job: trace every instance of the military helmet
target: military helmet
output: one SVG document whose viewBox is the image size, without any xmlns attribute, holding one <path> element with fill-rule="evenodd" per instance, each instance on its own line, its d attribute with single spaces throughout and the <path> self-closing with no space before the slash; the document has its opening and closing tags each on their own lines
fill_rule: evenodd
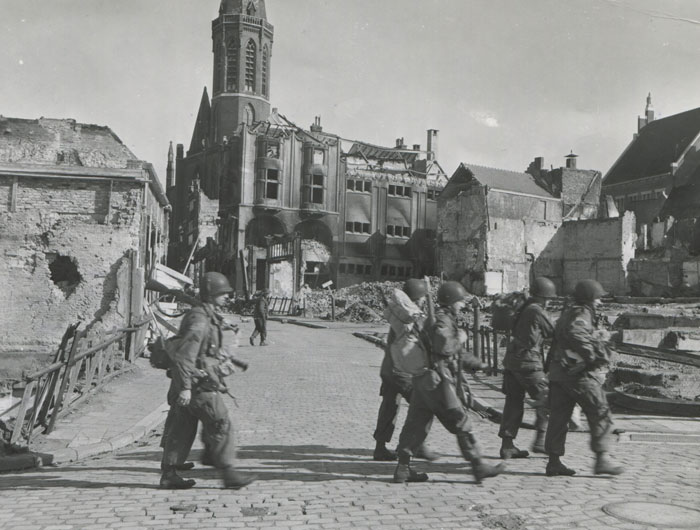
<svg viewBox="0 0 700 530">
<path fill-rule="evenodd" d="M 574 297 L 578 302 L 585 303 L 590 303 L 606 295 L 607 293 L 603 287 L 598 281 L 591 279 L 585 279 L 587 280 L 582 280 L 577 283 L 574 290 Z"/>
<path fill-rule="evenodd" d="M 456 281 L 447 281 L 440 286 L 437 293 L 437 302 L 441 305 L 450 305 L 458 301 L 464 300 L 467 295 L 466 291 L 462 284 Z"/>
<path fill-rule="evenodd" d="M 231 293 L 233 290 L 226 276 L 218 272 L 207 272 L 202 277 L 200 281 L 200 296 L 203 301 L 212 301 L 217 297 L 223 294 Z"/>
<path fill-rule="evenodd" d="M 539 297 L 544 298 L 552 298 L 556 297 L 556 289 L 555 285 L 549 278 L 543 277 L 538 277 L 533 280 L 530 286 L 530 295 Z"/>
<path fill-rule="evenodd" d="M 414 302 L 425 296 L 427 293 L 427 288 L 425 280 L 413 279 L 408 279 L 404 284 L 403 290 L 409 297 Z"/>
</svg>

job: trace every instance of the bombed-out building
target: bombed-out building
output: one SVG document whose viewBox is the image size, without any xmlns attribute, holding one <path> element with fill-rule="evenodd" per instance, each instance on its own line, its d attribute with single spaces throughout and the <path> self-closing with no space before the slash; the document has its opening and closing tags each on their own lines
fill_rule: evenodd
<svg viewBox="0 0 700 530">
<path fill-rule="evenodd" d="M 170 155 L 166 189 L 174 208 L 169 265 L 196 278 L 205 270 L 217 270 L 229 275 L 238 291 L 249 294 L 268 286 L 275 296 L 293 296 L 301 286 L 319 287 L 331 280 L 335 286 L 377 279 L 400 279 L 434 271 L 434 255 L 436 196 L 447 180 L 435 157 L 438 131 L 429 130 L 426 150 L 417 145 L 407 148 L 402 141 L 388 148 L 348 140 L 324 130 L 319 116 L 309 128 L 303 128 L 269 105 L 274 28 L 267 20 L 264 0 L 247 1 L 223 0 L 212 28 L 214 73 L 211 100 L 205 87 L 188 151 L 180 143 Z"/>
<path fill-rule="evenodd" d="M 144 277 L 154 264 L 164 262 L 167 256 L 169 203 L 151 164 L 138 160 L 109 127 L 77 123 L 71 119 L 20 119 L 0 117 L 0 282 L 9 287 L 0 291 L 0 352 L 44 354 L 55 351 L 67 326 L 80 321 L 83 327 L 98 333 L 106 329 L 128 326 L 142 311 Z"/>
</svg>

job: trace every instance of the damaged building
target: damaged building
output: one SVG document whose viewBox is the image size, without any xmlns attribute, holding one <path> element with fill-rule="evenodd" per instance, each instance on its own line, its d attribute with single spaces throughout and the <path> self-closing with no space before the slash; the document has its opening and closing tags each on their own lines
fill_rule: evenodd
<svg viewBox="0 0 700 530">
<path fill-rule="evenodd" d="M 436 159 L 437 130 L 428 131 L 428 145 L 424 151 L 418 144 L 409 149 L 400 140 L 395 147 L 380 147 L 360 142 L 349 142 L 323 129 L 319 116 L 308 129 L 303 129 L 270 106 L 271 60 L 274 28 L 267 20 L 264 0 L 246 2 L 223 0 L 212 28 L 214 70 L 211 100 L 205 87 L 188 151 L 179 143 L 169 157 L 167 192 L 174 209 L 171 227 L 170 266 L 195 278 L 206 270 L 219 270 L 231 278 L 236 290 L 249 295 L 267 286 L 275 296 L 293 297 L 304 284 L 317 288 L 330 281 L 339 286 L 370 280 L 400 279 L 434 271 L 437 194 L 447 180 Z"/>
<path fill-rule="evenodd" d="M 439 197 L 438 222 L 438 265 L 446 276 L 460 281 L 473 292 L 479 294 L 492 294 L 526 289 L 534 276 L 547 276 L 555 282 L 560 292 L 570 292 L 579 279 L 592 278 L 599 280 L 610 293 L 625 294 L 628 289 L 627 267 L 634 256 L 636 238 L 633 213 L 618 218 L 617 212 L 599 212 L 599 197 L 602 179 L 599 171 L 576 169 L 576 154 L 567 156 L 566 167 L 544 170 L 544 160 L 538 157 L 524 173 L 467 164 L 461 164 Z"/>
<path fill-rule="evenodd" d="M 21 119 L 0 117 L 0 279 L 8 287 L 0 292 L 0 352 L 8 356 L 20 352 L 29 357 L 55 351 L 67 326 L 77 322 L 96 335 L 108 329 L 127 326 L 141 314 L 145 273 L 156 263 L 165 262 L 167 251 L 169 204 L 151 164 L 140 161 L 108 127 L 78 123 L 71 119 Z"/>
</svg>

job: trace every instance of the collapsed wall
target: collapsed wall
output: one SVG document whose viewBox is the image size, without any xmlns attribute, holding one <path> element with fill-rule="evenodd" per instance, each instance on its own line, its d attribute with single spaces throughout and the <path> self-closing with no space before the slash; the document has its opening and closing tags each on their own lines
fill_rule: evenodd
<svg viewBox="0 0 700 530">
<path fill-rule="evenodd" d="M 107 180 L 71 180 L 56 178 L 23 178 L 19 180 L 0 175 L 0 280 L 6 288 L 0 290 L 0 352 L 54 352 L 67 326 L 78 321 L 94 332 L 123 326 L 128 320 L 130 308 L 129 289 L 131 282 L 129 252 L 139 250 L 143 185 Z"/>
</svg>

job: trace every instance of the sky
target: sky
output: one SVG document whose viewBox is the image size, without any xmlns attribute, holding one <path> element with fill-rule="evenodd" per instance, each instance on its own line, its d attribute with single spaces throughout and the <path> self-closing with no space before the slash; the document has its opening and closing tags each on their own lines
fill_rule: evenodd
<svg viewBox="0 0 700 530">
<path fill-rule="evenodd" d="M 521 171 L 537 156 L 544 156 L 546 166 L 560 167 L 571 150 L 579 155 L 578 167 L 606 172 L 632 139 L 650 91 L 657 118 L 700 107 L 700 69 L 694 67 L 700 57 L 700 3 L 696 0 L 346 0 L 266 0 L 268 20 L 275 28 L 271 65 L 271 105 L 298 125 L 307 128 L 318 115 L 325 130 L 345 138 L 391 147 L 402 137 L 407 145 L 425 145 L 427 129 L 439 129 L 438 159 L 449 177 L 461 162 Z M 73 118 L 80 122 L 109 126 L 139 158 L 151 162 L 164 181 L 169 141 L 189 145 L 202 91 L 212 83 L 211 21 L 218 15 L 219 0 L 0 0 L 0 29 L 3 43 L 0 55 L 0 115 L 19 118 Z"/>
</svg>

